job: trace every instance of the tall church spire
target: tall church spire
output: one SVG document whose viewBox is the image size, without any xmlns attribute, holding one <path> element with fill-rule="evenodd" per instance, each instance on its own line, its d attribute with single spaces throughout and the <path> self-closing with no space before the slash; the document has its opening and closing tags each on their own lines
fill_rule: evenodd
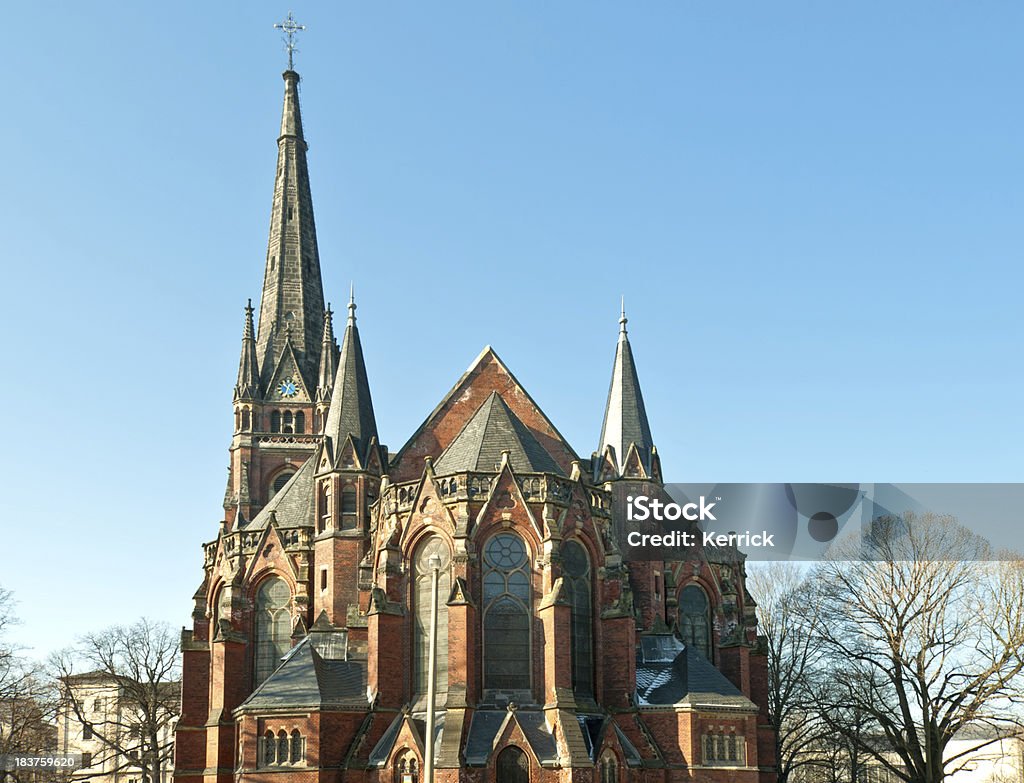
<svg viewBox="0 0 1024 783">
<path fill-rule="evenodd" d="M 298 93 L 299 74 L 292 70 L 284 71 L 285 89 L 267 256 L 256 343 L 261 380 L 265 388 L 270 384 L 284 348 L 286 334 L 290 334 L 290 341 L 307 388 L 311 388 L 317 380 L 324 307 L 324 300 L 313 210 Z"/>
<path fill-rule="evenodd" d="M 610 446 L 614 453 L 614 461 L 617 474 L 622 476 L 656 478 L 660 471 L 645 407 L 626 327 L 627 321 L 623 304 L 619 324 L 619 336 L 598 453 L 605 456 Z"/>
<path fill-rule="evenodd" d="M 253 308 L 250 299 L 245 309 L 245 320 L 240 361 L 236 386 L 234 392 L 235 401 L 259 398 L 259 380 L 255 337 L 253 321 Z"/>
<path fill-rule="evenodd" d="M 348 305 L 348 316 L 324 432 L 330 446 L 333 459 L 337 458 L 346 439 L 351 436 L 355 443 L 360 459 L 364 458 L 371 440 L 377 438 L 377 431 L 367 375 L 355 315 L 356 306 L 353 294 Z"/>
</svg>

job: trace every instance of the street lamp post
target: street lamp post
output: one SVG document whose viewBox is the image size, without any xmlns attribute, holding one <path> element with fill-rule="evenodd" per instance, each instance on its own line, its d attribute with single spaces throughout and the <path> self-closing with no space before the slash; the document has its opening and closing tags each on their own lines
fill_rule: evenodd
<svg viewBox="0 0 1024 783">
<path fill-rule="evenodd" d="M 434 783 L 434 731 L 435 721 L 437 634 L 438 624 L 438 599 L 441 558 L 434 553 L 428 561 L 431 572 L 431 603 L 430 622 L 428 638 L 427 705 L 425 738 L 424 739 L 424 783 Z"/>
</svg>

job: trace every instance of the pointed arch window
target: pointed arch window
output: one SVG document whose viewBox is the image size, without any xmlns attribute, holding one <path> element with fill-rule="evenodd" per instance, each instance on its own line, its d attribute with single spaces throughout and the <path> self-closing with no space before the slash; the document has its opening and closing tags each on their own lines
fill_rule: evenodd
<svg viewBox="0 0 1024 783">
<path fill-rule="evenodd" d="M 270 490 L 268 494 L 268 500 L 272 498 L 281 491 L 295 473 L 295 470 L 285 470 L 276 475 L 271 484 Z"/>
<path fill-rule="evenodd" d="M 617 758 L 612 750 L 607 750 L 603 755 L 599 763 L 600 779 L 600 783 L 618 783 L 619 775 L 619 767 Z"/>
<path fill-rule="evenodd" d="M 504 690 L 529 690 L 531 686 L 530 663 L 531 590 L 528 552 L 522 539 L 511 533 L 501 533 L 489 539 L 484 549 L 484 568 L 483 591 L 484 604 L 483 627 L 483 687 Z"/>
<path fill-rule="evenodd" d="M 289 649 L 291 630 L 289 605 L 291 597 L 287 583 L 279 577 L 270 577 L 261 583 L 257 591 L 255 613 L 255 653 L 254 668 L 255 684 L 259 685 L 276 669 L 281 659 Z"/>
<path fill-rule="evenodd" d="M 341 500 L 342 528 L 352 528 L 356 527 L 357 521 L 357 493 L 355 487 L 347 486 L 342 489 Z"/>
<path fill-rule="evenodd" d="M 591 572 L 590 561 L 586 551 L 582 545 L 574 541 L 564 543 L 562 550 L 563 577 L 571 607 L 571 641 L 572 681 L 574 694 L 593 697 L 593 626 L 591 588 Z"/>
<path fill-rule="evenodd" d="M 406 749 L 399 754 L 394 765 L 395 776 L 394 783 L 417 783 L 418 779 L 418 759 L 412 750 Z"/>
<path fill-rule="evenodd" d="M 263 737 L 261 752 L 261 761 L 263 766 L 269 766 L 275 764 L 276 754 L 276 744 L 275 737 L 272 731 L 267 730 Z"/>
<path fill-rule="evenodd" d="M 529 783 L 529 761 L 525 752 L 516 746 L 508 746 L 501 751 L 497 758 L 495 767 L 496 771 L 496 783 Z"/>
<path fill-rule="evenodd" d="M 707 595 L 701 587 L 695 584 L 689 584 L 680 592 L 678 615 L 679 620 L 678 625 L 682 641 L 686 644 L 698 650 L 709 660 L 711 659 L 710 609 Z"/>
<path fill-rule="evenodd" d="M 432 570 L 430 566 L 431 557 L 436 556 L 441 560 L 438 591 L 438 622 L 435 691 L 437 695 L 437 702 L 442 704 L 448 688 L 448 613 L 447 600 L 451 590 L 450 553 L 447 545 L 441 537 L 435 535 L 429 537 L 420 544 L 413 559 L 413 590 L 412 603 L 414 616 L 413 629 L 413 647 L 414 651 L 413 672 L 414 697 L 418 699 L 426 698 L 428 684 L 429 637 L 432 589 Z"/>
<path fill-rule="evenodd" d="M 277 739 L 277 764 L 284 764 L 288 763 L 290 745 L 288 736 L 284 730 L 280 730 Z"/>
</svg>

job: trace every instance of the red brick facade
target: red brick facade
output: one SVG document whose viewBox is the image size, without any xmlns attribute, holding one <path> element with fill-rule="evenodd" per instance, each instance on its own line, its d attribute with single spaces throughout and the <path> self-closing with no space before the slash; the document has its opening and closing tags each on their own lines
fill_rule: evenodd
<svg viewBox="0 0 1024 783">
<path fill-rule="evenodd" d="M 318 383 L 308 334 L 298 359 L 287 341 L 275 356 L 274 340 L 262 341 L 258 360 L 250 309 L 235 401 L 236 425 L 224 519 L 216 539 L 205 546 L 204 580 L 196 595 L 192 628 L 183 634 L 183 705 L 176 738 L 175 776 L 180 783 L 276 782 L 422 783 L 424 698 L 416 690 L 418 617 L 417 554 L 428 540 L 444 546 L 446 644 L 437 652 L 447 663 L 447 681 L 437 700 L 442 723 L 436 741 L 436 781 L 488 783 L 719 781 L 733 783 L 773 783 L 775 747 L 767 713 L 767 670 L 741 560 L 624 563 L 616 542 L 615 498 L 626 492 L 660 491 L 660 461 L 651 444 L 635 441 L 620 463 L 615 447 L 585 460 L 577 455 L 493 351 L 487 348 L 398 454 L 378 445 L 352 303 L 343 349 L 337 350 L 329 318 L 324 330 Z M 707 628 L 709 658 L 681 641 L 681 595 L 689 585 L 699 585 L 708 607 L 694 628 Z M 300 153 L 299 192 L 306 176 L 295 76 L 287 74 L 285 113 L 295 117 L 279 141 L 282 156 Z M 257 682 L 257 661 L 286 621 L 294 652 L 263 684 Z M 509 534 L 525 550 L 525 565 L 498 569 L 485 547 Z M 286 265 L 287 222 L 282 218 L 273 230 L 268 279 Z M 260 604 L 263 588 L 273 581 L 287 589 L 283 608 Z M 485 425 L 511 444 L 488 462 L 489 434 L 476 432 Z M 523 627 L 499 615 L 499 605 L 526 607 Z M 314 631 L 343 642 L 343 653 L 313 646 Z M 571 572 L 566 559 L 570 544 L 585 556 Z M 529 643 L 504 660 L 510 639 Z M 667 702 L 664 682 L 684 688 Z M 278 190 L 287 195 L 290 185 L 279 167 Z M 464 448 L 461 441 L 480 436 L 479 451 Z M 283 470 L 292 476 L 286 487 L 273 484 Z M 261 314 L 286 306 L 265 299 Z M 666 659 L 651 658 L 651 649 L 673 650 Z M 322 369 L 338 364 L 333 386 Z M 623 318 L 619 352 L 628 351 Z M 272 291 L 290 290 L 283 276 Z M 274 361 L 272 374 L 256 364 Z"/>
</svg>

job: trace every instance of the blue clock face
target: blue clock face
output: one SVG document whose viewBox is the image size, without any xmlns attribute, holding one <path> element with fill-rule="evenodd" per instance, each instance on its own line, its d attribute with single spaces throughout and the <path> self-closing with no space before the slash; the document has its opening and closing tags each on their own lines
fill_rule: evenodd
<svg viewBox="0 0 1024 783">
<path fill-rule="evenodd" d="M 288 398 L 293 397 L 299 392 L 296 384 L 292 378 L 287 378 L 280 383 L 279 390 L 281 395 Z"/>
</svg>

